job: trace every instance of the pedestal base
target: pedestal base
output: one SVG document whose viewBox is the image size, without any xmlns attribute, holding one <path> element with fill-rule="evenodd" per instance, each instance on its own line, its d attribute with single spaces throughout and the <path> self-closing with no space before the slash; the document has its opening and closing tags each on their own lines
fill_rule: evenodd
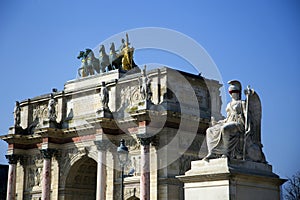
<svg viewBox="0 0 300 200">
<path fill-rule="evenodd" d="M 178 176 L 179 179 L 184 182 L 185 196 L 185 200 L 209 200 L 213 199 L 224 200 L 273 200 L 280 199 L 280 186 L 286 181 L 279 178 L 276 174 L 272 173 L 272 166 L 266 164 L 247 161 L 233 160 L 230 161 L 226 158 L 221 158 L 219 159 L 213 159 L 208 162 L 204 161 L 192 161 L 191 166 L 191 170 L 187 171 L 184 176 Z"/>
<path fill-rule="evenodd" d="M 97 117 L 104 118 L 112 118 L 112 114 L 110 110 L 108 109 L 110 108 L 102 108 L 98 110 L 97 109 L 96 115 Z"/>
</svg>

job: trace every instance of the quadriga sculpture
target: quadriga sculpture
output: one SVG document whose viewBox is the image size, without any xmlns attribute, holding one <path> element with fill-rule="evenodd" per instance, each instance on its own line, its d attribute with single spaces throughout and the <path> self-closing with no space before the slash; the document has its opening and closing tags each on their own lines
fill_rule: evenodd
<svg viewBox="0 0 300 200">
<path fill-rule="evenodd" d="M 261 114 L 262 112 L 260 99 L 256 92 L 248 87 L 245 91 L 246 100 L 241 100 L 242 88 L 240 82 L 236 80 L 228 81 L 231 99 L 226 108 L 227 116 L 225 119 L 217 122 L 212 119 L 212 126 L 206 130 L 206 138 L 208 150 L 208 155 L 203 159 L 207 161 L 210 159 L 221 157 L 227 157 L 233 159 L 238 159 L 249 160 L 257 162 L 266 162 L 265 157 L 262 151 L 261 136 Z"/>
</svg>

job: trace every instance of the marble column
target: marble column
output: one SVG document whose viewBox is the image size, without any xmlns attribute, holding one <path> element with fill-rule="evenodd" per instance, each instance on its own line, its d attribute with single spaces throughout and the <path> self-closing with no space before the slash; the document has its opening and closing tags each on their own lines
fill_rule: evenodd
<svg viewBox="0 0 300 200">
<path fill-rule="evenodd" d="M 5 157 L 7 158 L 9 165 L 8 177 L 7 190 L 7 200 L 15 200 L 16 192 L 16 167 L 19 157 L 18 155 L 6 155 Z"/>
<path fill-rule="evenodd" d="M 149 200 L 150 198 L 150 145 L 152 138 L 148 138 L 140 137 L 139 140 L 141 144 L 141 167 L 140 186 L 140 199 L 143 200 Z"/>
<path fill-rule="evenodd" d="M 99 200 L 105 200 L 106 198 L 106 178 L 107 180 L 106 174 L 107 176 L 106 169 L 106 164 L 105 166 L 106 158 L 106 154 L 108 146 L 108 141 L 95 141 L 94 143 L 96 144 L 98 151 L 97 177 L 97 188 L 96 199 Z"/>
<path fill-rule="evenodd" d="M 50 200 L 51 180 L 51 160 L 53 155 L 56 151 L 57 150 L 47 148 L 49 149 L 42 149 L 41 152 L 43 156 L 43 163 L 42 180 L 42 200 Z"/>
</svg>

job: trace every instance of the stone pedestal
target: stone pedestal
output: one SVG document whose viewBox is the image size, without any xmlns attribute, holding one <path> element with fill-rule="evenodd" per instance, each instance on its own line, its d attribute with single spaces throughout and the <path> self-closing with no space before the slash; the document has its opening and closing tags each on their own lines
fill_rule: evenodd
<svg viewBox="0 0 300 200">
<path fill-rule="evenodd" d="M 230 161 L 226 158 L 221 158 L 219 159 L 213 159 L 208 162 L 200 160 L 201 161 L 192 161 L 191 166 L 191 170 L 187 171 L 184 176 L 178 176 L 179 179 L 184 182 L 185 196 L 185 200 L 206 200 L 216 199 L 223 200 L 273 200 L 280 199 L 280 186 L 286 181 L 279 178 L 276 174 L 272 173 L 272 167 L 267 164 L 247 161 L 233 160 Z"/>
<path fill-rule="evenodd" d="M 110 108 L 103 108 L 105 107 L 98 109 L 96 113 L 96 116 L 100 118 L 112 118 L 112 114 L 110 110 L 108 109 Z"/>
</svg>

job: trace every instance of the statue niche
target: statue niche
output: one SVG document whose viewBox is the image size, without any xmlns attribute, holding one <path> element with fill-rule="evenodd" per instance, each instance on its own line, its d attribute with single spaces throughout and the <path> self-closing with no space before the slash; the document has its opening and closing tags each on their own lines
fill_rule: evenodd
<svg viewBox="0 0 300 200">
<path fill-rule="evenodd" d="M 232 99 L 228 104 L 226 109 L 227 117 L 223 120 L 217 122 L 212 118 L 211 127 L 206 130 L 206 138 L 208 150 L 208 155 L 203 159 L 206 161 L 213 158 L 224 157 L 235 159 L 251 160 L 252 161 L 266 163 L 265 157 L 262 151 L 261 136 L 261 103 L 259 97 L 256 92 L 248 87 L 245 91 L 246 100 L 241 100 L 241 91 L 242 89 L 240 81 L 234 80 L 228 82 L 229 86 L 229 92 Z"/>
</svg>

